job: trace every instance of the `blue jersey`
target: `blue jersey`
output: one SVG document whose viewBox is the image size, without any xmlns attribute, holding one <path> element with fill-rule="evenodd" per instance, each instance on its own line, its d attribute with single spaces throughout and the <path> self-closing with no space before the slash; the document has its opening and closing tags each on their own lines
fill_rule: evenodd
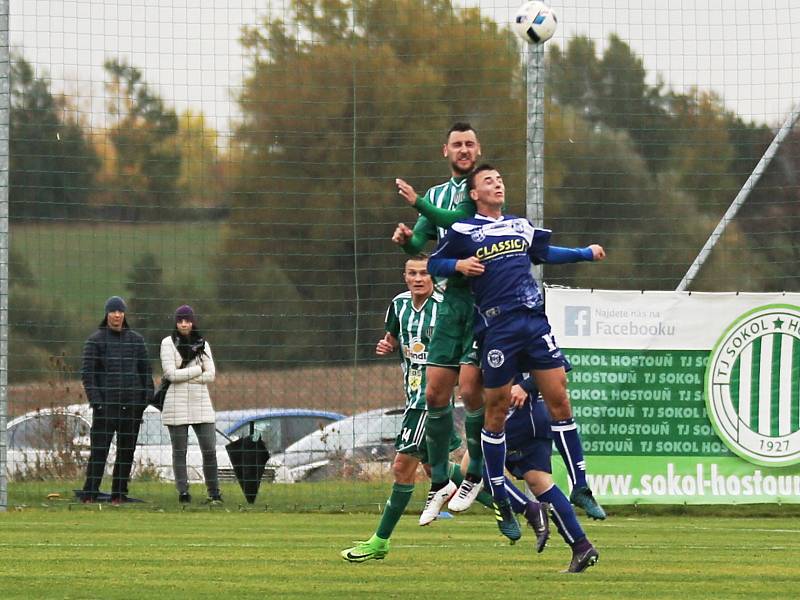
<svg viewBox="0 0 800 600">
<path fill-rule="evenodd" d="M 551 234 L 550 230 L 536 228 L 526 219 L 508 215 L 495 219 L 477 214 L 473 218 L 454 224 L 438 245 L 430 260 L 461 259 L 477 256 L 486 268 L 481 276 L 469 278 L 478 312 L 485 317 L 491 317 L 520 308 L 541 309 L 543 305 L 543 298 L 538 286 L 531 273 L 530 265 L 546 262 Z"/>
</svg>

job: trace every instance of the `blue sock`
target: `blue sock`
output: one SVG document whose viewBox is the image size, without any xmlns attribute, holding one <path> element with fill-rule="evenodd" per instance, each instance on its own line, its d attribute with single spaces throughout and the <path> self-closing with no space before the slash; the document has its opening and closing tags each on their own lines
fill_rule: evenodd
<svg viewBox="0 0 800 600">
<path fill-rule="evenodd" d="M 488 431 L 484 428 L 481 432 L 481 444 L 483 453 L 486 476 L 485 481 L 489 488 L 491 494 L 496 501 L 508 501 L 508 494 L 505 488 L 505 480 L 504 469 L 506 453 L 505 432 L 494 433 Z"/>
<path fill-rule="evenodd" d="M 567 471 L 573 488 L 577 486 L 587 486 L 585 471 L 585 461 L 580 436 L 574 418 L 552 421 L 551 427 L 554 437 L 555 444 L 567 468 Z"/>
<path fill-rule="evenodd" d="M 555 485 L 544 493 L 537 496 L 537 499 L 541 502 L 546 502 L 550 504 L 552 509 L 552 520 L 554 521 L 559 532 L 567 544 L 573 546 L 577 543 L 586 538 L 585 533 L 579 523 L 573 508 L 569 501 L 562 491 Z"/>
<path fill-rule="evenodd" d="M 504 486 L 506 490 L 513 511 L 518 514 L 523 513 L 529 500 L 529 498 L 521 491 L 516 486 L 513 481 L 506 477 Z M 488 482 L 489 478 L 484 465 L 483 474 L 484 482 Z"/>
<path fill-rule="evenodd" d="M 512 508 L 515 513 L 520 514 L 524 511 L 529 499 L 523 492 L 519 490 L 513 482 L 506 476 L 505 482 L 505 486 Z"/>
</svg>

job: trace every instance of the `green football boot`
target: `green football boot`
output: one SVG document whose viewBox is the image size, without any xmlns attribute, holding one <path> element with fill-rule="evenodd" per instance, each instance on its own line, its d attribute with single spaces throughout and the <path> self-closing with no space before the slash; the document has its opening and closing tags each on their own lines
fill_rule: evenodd
<svg viewBox="0 0 800 600">
<path fill-rule="evenodd" d="M 493 504 L 498 527 L 503 535 L 504 535 L 510 540 L 512 544 L 521 538 L 521 530 L 518 522 L 514 514 L 510 503 L 507 499 L 501 502 L 497 501 Z"/>
<path fill-rule="evenodd" d="M 384 540 L 373 535 L 368 541 L 360 542 L 356 542 L 356 546 L 342 551 L 340 554 L 345 561 L 356 563 L 364 562 L 370 560 L 381 560 L 385 558 L 389 551 L 389 540 Z"/>
<path fill-rule="evenodd" d="M 588 516 L 595 520 L 604 520 L 607 516 L 605 511 L 596 500 L 588 486 L 580 486 L 573 488 L 570 497 L 570 502 L 574 505 L 584 509 Z"/>
</svg>

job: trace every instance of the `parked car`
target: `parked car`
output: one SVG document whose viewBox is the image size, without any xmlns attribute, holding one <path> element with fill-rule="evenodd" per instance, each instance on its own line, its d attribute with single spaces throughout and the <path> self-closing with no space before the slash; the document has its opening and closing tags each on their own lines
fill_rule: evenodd
<svg viewBox="0 0 800 600">
<path fill-rule="evenodd" d="M 10 477 L 63 478 L 79 478 L 83 476 L 90 449 L 90 432 L 92 413 L 88 403 L 32 411 L 10 421 L 7 427 L 7 470 Z M 221 478 L 233 478 L 233 472 L 225 446 L 229 441 L 251 432 L 262 437 L 271 453 L 280 453 L 288 445 L 310 432 L 342 418 L 342 414 L 332 412 L 300 409 L 260 409 L 217 411 L 217 458 Z M 167 428 L 162 425 L 160 412 L 149 406 L 145 411 L 139 434 L 132 477 L 154 477 L 173 481 L 171 444 Z M 189 480 L 195 482 L 202 481 L 202 462 L 199 445 L 193 431 L 190 427 L 187 461 Z M 113 443 L 107 464 L 110 473 L 115 454 Z"/>
<path fill-rule="evenodd" d="M 12 478 L 75 478 L 85 471 L 85 465 L 89 455 L 90 441 L 91 412 L 87 404 L 34 411 L 10 420 L 7 425 L 7 475 Z"/>
<path fill-rule="evenodd" d="M 275 471 L 275 481 L 284 483 L 330 478 L 345 475 L 364 475 L 385 470 L 393 459 L 395 452 L 394 442 L 401 428 L 405 407 L 397 407 L 390 409 L 376 409 L 360 413 L 333 423 L 318 431 L 313 432 L 287 447 L 283 453 L 273 455 L 267 467 Z M 454 420 L 457 431 L 463 431 L 464 409 L 462 404 L 456 404 L 454 411 Z"/>
<path fill-rule="evenodd" d="M 255 439 L 262 438 L 270 455 L 280 454 L 290 445 L 307 435 L 345 418 L 345 415 L 336 412 L 305 409 L 261 409 L 252 415 L 249 411 L 230 411 L 217 413 L 217 427 L 224 432 L 227 438 L 236 439 L 249 435 Z M 236 478 L 226 452 L 225 460 L 217 460 L 220 480 L 232 480 Z M 265 470 L 264 479 L 270 481 L 275 479 L 275 469 L 270 467 Z"/>
</svg>

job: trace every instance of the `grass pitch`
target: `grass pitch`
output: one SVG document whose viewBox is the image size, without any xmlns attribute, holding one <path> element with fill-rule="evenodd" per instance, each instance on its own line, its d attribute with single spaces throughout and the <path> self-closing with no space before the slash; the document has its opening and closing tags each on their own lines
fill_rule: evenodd
<svg viewBox="0 0 800 600">
<path fill-rule="evenodd" d="M 387 559 L 352 565 L 339 558 L 339 551 L 372 533 L 379 517 L 376 513 L 278 513 L 238 509 L 233 505 L 213 509 L 196 505 L 189 511 L 140 505 L 115 508 L 72 504 L 67 508 L 22 508 L 0 515 L 0 598 L 81 598 L 431 598 L 464 597 L 523 598 L 541 595 L 557 599 L 617 598 L 785 598 L 795 596 L 800 582 L 800 531 L 796 515 L 773 518 L 658 514 L 619 514 L 602 523 L 582 521 L 600 553 L 600 562 L 582 575 L 561 574 L 571 554 L 555 531 L 543 555 L 534 554 L 532 534 L 526 531 L 518 544 L 511 546 L 500 536 L 488 511 L 472 509 L 472 513 L 419 528 L 414 514 L 407 514 L 397 527 Z"/>
</svg>

